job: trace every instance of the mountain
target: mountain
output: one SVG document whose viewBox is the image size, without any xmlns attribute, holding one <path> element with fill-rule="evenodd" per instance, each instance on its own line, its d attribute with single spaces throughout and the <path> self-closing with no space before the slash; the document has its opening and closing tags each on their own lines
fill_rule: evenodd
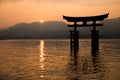
<svg viewBox="0 0 120 80">
<path fill-rule="evenodd" d="M 51 21 L 42 23 L 36 22 L 34 22 L 29 24 L 27 23 L 19 23 L 13 26 L 12 26 L 5 30 L 1 31 L 0 30 L 0 35 L 1 37 L 10 38 L 62 38 L 66 37 L 66 36 L 68 33 L 66 24 L 64 22 L 56 21 Z"/>
<path fill-rule="evenodd" d="M 29 23 L 19 23 L 6 29 L 0 31 L 0 38 L 15 39 L 22 39 L 20 38 L 25 39 L 29 38 L 32 39 L 30 38 L 34 39 L 49 38 L 68 38 L 69 36 L 69 32 L 70 28 L 68 28 L 66 23 L 65 22 L 57 21 L 49 21 L 47 22 L 41 23 L 37 22 Z M 111 19 L 105 20 L 103 21 L 104 25 L 105 26 L 99 27 L 96 28 L 99 30 L 100 30 L 100 37 L 103 38 L 120 38 L 120 26 L 119 28 L 120 22 L 120 18 L 114 18 L 116 19 Z M 90 38 L 91 33 L 90 30 L 92 30 L 92 27 L 81 27 L 83 28 L 78 28 L 80 36 L 80 38 Z"/>
<path fill-rule="evenodd" d="M 100 30 L 100 34 L 101 32 L 102 37 L 111 38 L 120 38 L 120 17 L 118 18 L 106 20 L 104 21 L 104 25 Z"/>
</svg>

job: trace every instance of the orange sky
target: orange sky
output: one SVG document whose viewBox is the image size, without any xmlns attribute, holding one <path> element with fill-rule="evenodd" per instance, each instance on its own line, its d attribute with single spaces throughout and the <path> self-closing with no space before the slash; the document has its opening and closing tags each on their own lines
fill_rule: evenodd
<svg viewBox="0 0 120 80">
<path fill-rule="evenodd" d="M 17 23 L 23 22 L 27 22 L 29 23 L 37 21 L 40 21 L 42 19 L 45 21 L 56 21 L 54 20 L 65 21 L 62 19 L 62 15 L 73 16 L 85 16 L 100 15 L 106 13 L 110 13 L 109 18 L 113 18 L 120 17 L 120 0 L 0 0 L 0 28 L 4 27 L 8 27 Z"/>
</svg>

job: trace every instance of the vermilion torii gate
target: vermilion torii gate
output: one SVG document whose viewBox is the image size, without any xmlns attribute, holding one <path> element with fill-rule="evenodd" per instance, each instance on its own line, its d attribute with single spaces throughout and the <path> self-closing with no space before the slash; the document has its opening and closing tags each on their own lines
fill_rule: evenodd
<svg viewBox="0 0 120 80">
<path fill-rule="evenodd" d="M 82 17 L 77 17 L 63 16 L 63 19 L 68 20 L 66 21 L 71 22 L 75 23 L 71 25 L 69 24 L 68 23 L 68 27 L 72 27 L 75 29 L 72 31 L 70 31 L 70 44 L 71 50 L 78 51 L 79 47 L 79 31 L 77 31 L 77 27 L 89 27 L 93 26 L 93 30 L 91 30 L 91 40 L 92 38 L 91 42 L 92 52 L 98 51 L 99 49 L 99 30 L 96 30 L 96 26 L 104 26 L 102 25 L 104 24 L 97 21 L 102 21 L 106 18 L 108 17 L 109 13 L 105 14 L 96 16 Z M 78 22 L 81 22 L 83 24 L 78 24 Z"/>
</svg>

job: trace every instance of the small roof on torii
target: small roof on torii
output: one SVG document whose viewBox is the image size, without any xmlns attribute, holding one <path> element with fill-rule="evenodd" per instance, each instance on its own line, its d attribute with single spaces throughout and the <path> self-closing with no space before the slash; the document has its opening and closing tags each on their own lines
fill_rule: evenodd
<svg viewBox="0 0 120 80">
<path fill-rule="evenodd" d="M 101 21 L 108 17 L 109 13 L 106 14 L 94 16 L 81 17 L 76 17 L 64 16 L 63 14 L 63 19 L 65 19 L 69 22 L 76 22 L 89 21 Z"/>
</svg>

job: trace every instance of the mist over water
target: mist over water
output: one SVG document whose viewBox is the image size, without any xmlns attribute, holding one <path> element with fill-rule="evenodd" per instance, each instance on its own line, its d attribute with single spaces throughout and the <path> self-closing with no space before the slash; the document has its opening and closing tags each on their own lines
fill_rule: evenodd
<svg viewBox="0 0 120 80">
<path fill-rule="evenodd" d="M 56 40 L 52 39 L 54 40 L 1 40 L 0 43 L 0 80 L 120 80 L 120 75 L 119 77 L 120 71 L 120 39 L 106 39 L 100 40 L 100 48 L 99 53 L 95 54 L 96 55 L 91 54 L 91 43 L 89 39 L 80 39 L 80 44 L 79 48 L 80 48 L 78 53 L 76 56 L 71 53 L 70 51 L 69 44 L 69 40 L 65 39 L 60 40 Z"/>
</svg>

